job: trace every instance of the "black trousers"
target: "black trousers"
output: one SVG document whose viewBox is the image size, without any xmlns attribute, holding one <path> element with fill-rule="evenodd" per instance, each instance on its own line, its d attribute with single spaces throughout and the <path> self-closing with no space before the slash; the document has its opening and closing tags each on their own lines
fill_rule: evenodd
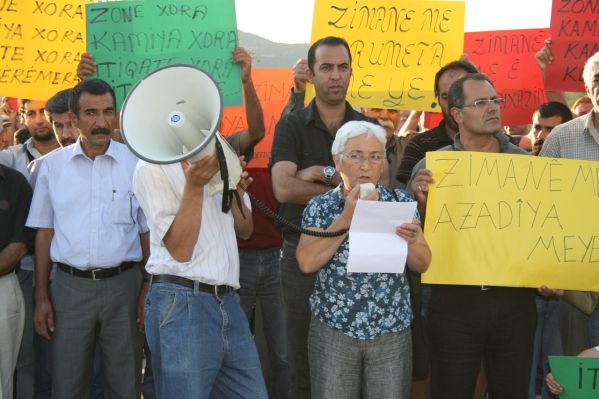
<svg viewBox="0 0 599 399">
<path fill-rule="evenodd" d="M 527 399 L 536 323 L 535 293 L 533 289 L 524 288 L 491 287 L 482 290 L 480 286 L 459 286 L 433 285 L 429 309 L 429 334 L 432 348 L 431 371 L 431 399 L 472 399 L 480 366 L 484 367 L 488 380 L 488 391 L 490 399 Z"/>
</svg>

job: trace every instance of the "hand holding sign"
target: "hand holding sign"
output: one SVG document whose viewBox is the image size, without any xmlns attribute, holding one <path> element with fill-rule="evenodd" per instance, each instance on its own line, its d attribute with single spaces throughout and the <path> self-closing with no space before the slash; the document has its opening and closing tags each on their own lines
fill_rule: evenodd
<svg viewBox="0 0 599 399">
<path fill-rule="evenodd" d="M 548 356 L 552 372 L 547 377 L 546 381 L 551 392 L 557 395 L 560 395 L 560 399 L 586 399 L 599 397 L 599 352 L 595 349 L 589 349 L 580 354 L 579 357 Z"/>
<path fill-rule="evenodd" d="M 92 54 L 88 53 L 81 54 L 81 58 L 77 67 L 77 75 L 80 80 L 83 80 L 97 71 L 97 65 L 94 59 Z"/>
</svg>

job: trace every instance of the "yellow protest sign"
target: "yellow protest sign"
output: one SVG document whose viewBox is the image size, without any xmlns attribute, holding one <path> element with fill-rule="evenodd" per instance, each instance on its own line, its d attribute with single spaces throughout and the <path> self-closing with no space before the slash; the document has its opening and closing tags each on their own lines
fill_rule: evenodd
<svg viewBox="0 0 599 399">
<path fill-rule="evenodd" d="M 14 97 L 45 100 L 60 90 L 72 87 L 77 83 L 76 69 L 81 53 L 85 51 L 85 2 L 80 0 L 0 0 L 0 90 L 2 95 Z"/>
<path fill-rule="evenodd" d="M 441 111 L 434 93 L 434 75 L 444 65 L 459 58 L 462 53 L 464 36 L 464 1 L 427 1 L 411 0 L 396 2 L 385 0 L 315 0 L 311 43 L 325 36 L 336 36 L 344 38 L 350 46 L 353 73 L 348 92 L 347 99 L 353 106 L 431 111 Z M 309 87 L 306 94 L 309 101 L 314 97 L 314 87 Z"/>
<path fill-rule="evenodd" d="M 553 288 L 599 291 L 599 162 L 547 158 L 531 156 L 454 151 L 427 152 L 426 167 L 432 171 L 435 183 L 430 185 L 426 213 L 425 236 L 432 250 L 432 263 L 422 278 L 424 283 L 529 287 L 545 285 Z"/>
</svg>

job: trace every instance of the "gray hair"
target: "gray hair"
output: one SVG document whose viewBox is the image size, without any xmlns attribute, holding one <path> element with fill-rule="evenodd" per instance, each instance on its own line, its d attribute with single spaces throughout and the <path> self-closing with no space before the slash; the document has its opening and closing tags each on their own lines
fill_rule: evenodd
<svg viewBox="0 0 599 399">
<path fill-rule="evenodd" d="M 386 132 L 384 128 L 371 122 L 363 121 L 349 121 L 340 127 L 336 134 L 335 139 L 332 145 L 331 153 L 335 156 L 338 156 L 344 152 L 348 140 L 357 136 L 364 134 L 371 136 L 375 136 L 381 143 L 383 147 L 383 153 L 386 143 Z"/>
<path fill-rule="evenodd" d="M 582 76 L 583 76 L 584 83 L 586 87 L 590 88 L 592 87 L 593 73 L 593 69 L 599 62 L 599 52 L 597 52 L 589 58 L 585 63 Z"/>
<path fill-rule="evenodd" d="M 469 73 L 464 75 L 455 81 L 450 87 L 448 91 L 448 105 L 449 109 L 454 108 L 462 108 L 464 105 L 464 96 L 465 98 L 464 87 L 465 83 L 469 80 L 481 81 L 489 83 L 494 89 L 494 85 L 486 75 L 479 73 L 471 74 Z"/>
</svg>

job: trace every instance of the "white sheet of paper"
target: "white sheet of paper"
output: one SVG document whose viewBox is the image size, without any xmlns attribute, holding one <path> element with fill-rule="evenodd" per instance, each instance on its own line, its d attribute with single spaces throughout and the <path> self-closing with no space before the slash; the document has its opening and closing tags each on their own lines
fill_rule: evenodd
<svg viewBox="0 0 599 399">
<path fill-rule="evenodd" d="M 396 227 L 403 223 L 408 223 L 412 221 L 415 215 L 417 202 L 385 202 L 358 200 L 353 217 L 349 232 L 349 254 L 347 266 L 347 272 L 380 273 L 403 273 L 407 257 L 407 242 L 395 233 Z"/>
</svg>

